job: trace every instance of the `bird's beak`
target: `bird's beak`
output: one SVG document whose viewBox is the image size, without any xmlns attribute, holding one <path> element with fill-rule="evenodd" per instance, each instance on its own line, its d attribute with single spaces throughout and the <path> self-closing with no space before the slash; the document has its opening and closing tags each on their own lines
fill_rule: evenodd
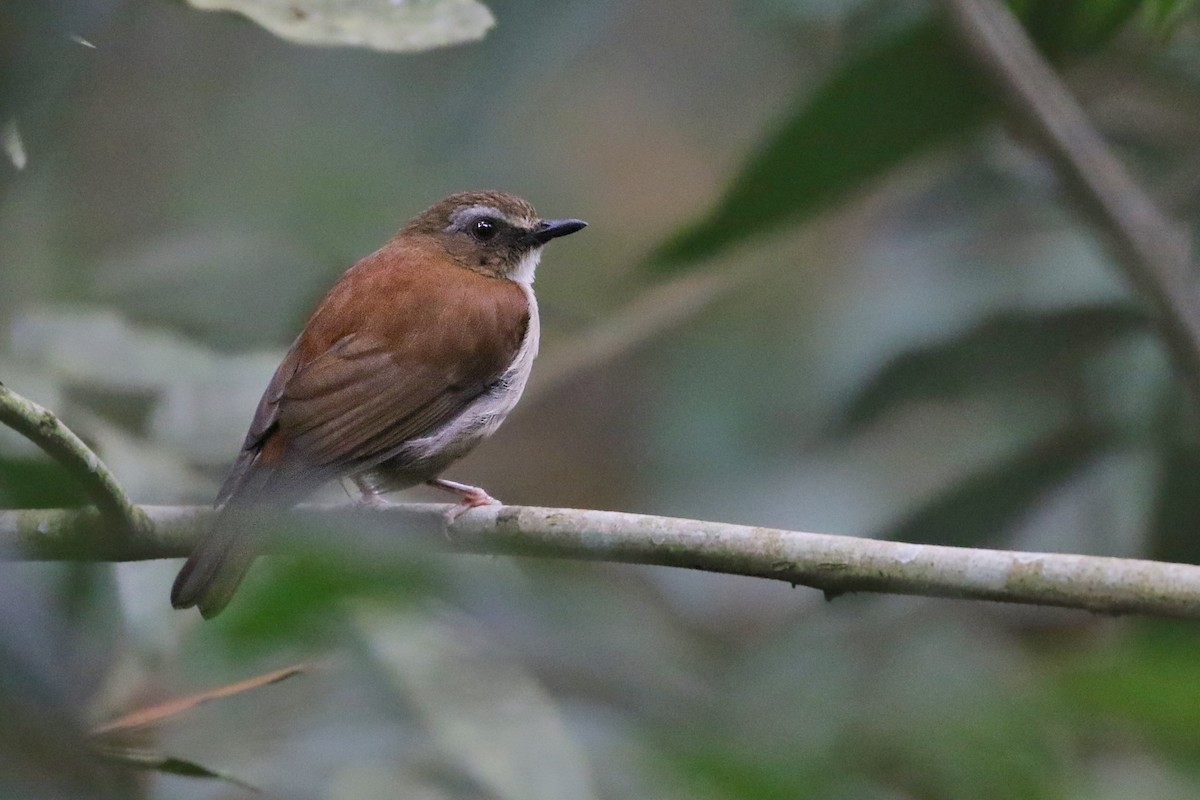
<svg viewBox="0 0 1200 800">
<path fill-rule="evenodd" d="M 542 245 L 554 238 L 565 236 L 578 231 L 586 227 L 587 223 L 577 219 L 564 219 L 560 220 L 543 220 L 528 234 L 537 244 Z"/>
</svg>

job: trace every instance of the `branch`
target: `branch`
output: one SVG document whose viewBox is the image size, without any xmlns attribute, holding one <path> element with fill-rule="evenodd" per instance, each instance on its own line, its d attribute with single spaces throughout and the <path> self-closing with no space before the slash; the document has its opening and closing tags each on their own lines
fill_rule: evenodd
<svg viewBox="0 0 1200 800">
<path fill-rule="evenodd" d="M 1082 109 L 1046 60 L 1041 56 L 1009 8 L 998 0 L 941 0 L 949 20 L 971 56 L 1004 94 L 1016 116 L 1033 130 L 1069 192 L 1111 242 L 1126 277 L 1151 305 L 1165 342 L 1195 402 L 1200 405 L 1200 307 L 1191 273 L 1191 238 L 1158 210 L 1153 201 L 1136 183 L 1090 123 Z"/>
<path fill-rule="evenodd" d="M 116 525 L 118 533 L 148 527 L 149 523 L 140 508 L 131 503 L 112 474 L 95 453 L 57 418 L 52 412 L 12 391 L 0 383 L 0 423 L 4 424 L 26 437 L 67 470 L 70 475 L 80 483 L 89 497 L 103 515 Z"/>
<path fill-rule="evenodd" d="M 830 597 L 849 592 L 872 592 L 997 601 L 1072 608 L 1112 614 L 1132 613 L 1200 619 L 1200 566 L 1081 555 L 1015 552 L 914 544 L 613 512 L 509 506 L 481 507 L 461 516 L 448 530 L 442 526 L 443 505 L 413 504 L 374 510 L 357 506 L 302 506 L 288 514 L 290 547 L 318 542 L 340 546 L 339 555 L 370 560 L 372 566 L 406 562 L 415 543 L 450 551 L 657 565 L 776 579 L 821 590 Z M 102 518 L 94 511 L 30 510 L 0 512 L 0 550 L 18 558 L 128 561 L 185 556 L 211 523 L 212 510 L 202 507 L 149 507 L 144 509 L 153 525 L 117 542 L 104 535 Z M 346 530 L 355 530 L 353 545 L 347 547 Z M 327 535 L 333 524 L 341 528 L 338 536 Z"/>
</svg>

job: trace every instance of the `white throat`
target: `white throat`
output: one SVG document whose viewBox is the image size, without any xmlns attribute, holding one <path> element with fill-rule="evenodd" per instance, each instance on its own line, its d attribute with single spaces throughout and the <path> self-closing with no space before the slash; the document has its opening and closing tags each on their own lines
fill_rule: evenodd
<svg viewBox="0 0 1200 800">
<path fill-rule="evenodd" d="M 536 269 L 540 261 L 543 247 L 539 246 L 528 251 L 522 258 L 518 266 L 509 273 L 509 278 L 515 282 L 527 286 L 531 286 L 534 281 Z"/>
</svg>

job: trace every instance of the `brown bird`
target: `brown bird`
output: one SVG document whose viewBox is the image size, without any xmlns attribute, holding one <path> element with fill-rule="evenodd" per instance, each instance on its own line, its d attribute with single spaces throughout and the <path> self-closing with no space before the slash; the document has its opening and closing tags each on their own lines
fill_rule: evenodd
<svg viewBox="0 0 1200 800">
<path fill-rule="evenodd" d="M 327 481 L 352 477 L 367 502 L 379 502 L 380 493 L 426 483 L 456 493 L 462 501 L 447 514 L 450 520 L 471 507 L 496 503 L 483 489 L 438 478 L 446 468 L 495 431 L 520 398 L 538 348 L 539 318 L 532 286 L 543 244 L 586 227 L 581 219 L 541 220 L 528 202 L 505 192 L 490 191 L 452 194 L 407 223 L 388 243 L 347 270 L 319 303 L 282 362 L 261 399 L 240 452 L 215 501 L 219 513 L 213 529 L 193 552 L 174 581 L 170 600 L 177 609 L 198 606 L 205 619 L 222 611 L 258 554 L 265 534 L 254 512 L 292 506 Z"/>
</svg>

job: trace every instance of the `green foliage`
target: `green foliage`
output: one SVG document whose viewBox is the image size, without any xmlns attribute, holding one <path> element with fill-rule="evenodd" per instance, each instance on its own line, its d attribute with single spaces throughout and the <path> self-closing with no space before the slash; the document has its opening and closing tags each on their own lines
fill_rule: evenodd
<svg viewBox="0 0 1200 800">
<path fill-rule="evenodd" d="M 116 747 L 102 747 L 97 750 L 98 756 L 111 764 L 129 769 L 149 771 L 185 777 L 218 780 L 257 794 L 261 791 L 256 787 L 233 776 L 210 768 L 186 759 L 145 750 Z"/>
<path fill-rule="evenodd" d="M 893 358 L 860 386 L 843 411 L 840 431 L 852 434 L 909 402 L 959 399 L 971 392 L 986 392 L 1006 387 L 1051 385 L 1080 376 L 1088 357 L 1102 352 L 1124 337 L 1147 331 L 1147 321 L 1140 311 L 1122 302 L 1040 311 L 1020 310 L 994 315 L 956 336 L 922 347 L 912 348 Z"/>
<path fill-rule="evenodd" d="M 1154 34 L 1162 38 L 1169 38 L 1185 21 L 1195 10 L 1195 0 L 1144 0 L 1141 4 L 1145 25 Z"/>
<path fill-rule="evenodd" d="M 388 603 L 398 611 L 428 594 L 438 585 L 436 565 L 414 548 L 412 562 L 404 564 L 372 564 L 368 559 L 350 558 L 334 549 L 324 549 L 301 553 L 284 559 L 260 560 L 236 600 L 211 626 L 223 641 L 237 651 L 255 651 L 289 644 L 326 645 L 338 639 L 338 628 L 344 624 L 344 600 L 368 598 Z"/>
<path fill-rule="evenodd" d="M 1063 431 L 1042 439 L 1009 458 L 999 460 L 976 474 L 966 476 L 922 506 L 891 525 L 881 534 L 883 538 L 934 544 L 967 546 L 988 544 L 993 545 L 1032 507 L 1051 490 L 1075 474 L 1104 451 L 1109 442 L 1106 436 L 1096 431 L 1081 428 Z"/>
<path fill-rule="evenodd" d="M 719 253 L 751 277 L 701 319 L 555 393 L 478 453 L 463 472 L 511 502 L 589 505 L 964 545 L 1001 541 L 1019 527 L 1023 547 L 1056 546 L 1038 508 L 1051 495 L 1081 519 L 1068 532 L 1090 550 L 1196 560 L 1200 461 L 1190 420 L 1159 412 L 1180 402 L 1156 357 L 1153 325 L 1111 276 L 1102 252 L 1059 211 L 1047 169 L 998 124 L 1000 104 L 927 3 L 776 1 L 771 22 L 735 3 L 513 5 L 480 46 L 408 58 L 285 46 L 238 20 L 156 3 L 88 25 L 29 4 L 52 44 L 32 47 L 39 69 L 17 74 L 27 42 L 0 53 L 0 98 L 15 108 L 31 161 L 1 175 L 0 244 L 8 266 L 0 298 L 0 381 L 27 377 L 55 409 L 68 405 L 136 500 L 208 503 L 283 347 L 328 279 L 426 201 L 457 187 L 500 184 L 592 221 L 596 236 L 567 269 L 541 272 L 546 353 L 615 310 L 595 288 L 623 297 L 639 290 L 614 271 L 692 208 L 712 209 L 657 248 L 650 269 L 683 271 Z M 331 547 L 259 562 L 228 611 L 210 623 L 166 608 L 173 564 L 57 568 L 6 564 L 0 583 L 0 793 L 22 763 L 52 777 L 91 757 L 79 720 L 112 718 L 188 686 L 224 684 L 300 651 L 316 665 L 303 679 L 158 726 L 155 741 L 113 752 L 121 768 L 170 773 L 126 796 L 175 796 L 183 776 L 250 776 L 269 793 L 369 800 L 398 797 L 710 800 L 1114 797 L 1113 773 L 1178 774 L 1183 796 L 1195 795 L 1194 628 L 906 598 L 822 597 L 804 588 L 678 571 L 414 553 L 401 563 L 344 551 L 341 531 L 323 532 Z M 1131 35 L 1100 72 L 1069 75 L 1136 175 L 1186 177 L 1199 75 L 1170 83 L 1170 102 L 1140 88 L 1164 85 L 1158 41 Z M 1191 0 L 1013 2 L 1042 51 L 1065 65 L 1105 49 L 1133 18 L 1186 46 Z M 484 32 L 474 3 L 262 3 L 297 36 L 387 37 L 410 46 L 412 15 L 466 8 L 475 22 L 425 27 L 420 47 Z M 0 452 L 0 506 L 57 506 L 85 502 L 58 468 L 13 449 Z M 863 213 L 813 226 L 801 252 L 774 251 L 767 236 L 879 189 L 891 171 L 939 151 Z M 731 150 L 757 140 L 740 171 L 712 198 L 712 166 L 738 162 Z M 366 13 L 320 31 L 313 8 Z M 1078 488 L 1119 461 L 1101 499 Z M 80 790 L 47 796 L 108 796 L 80 769 Z M 731 250 L 757 245 L 754 271 Z M 1148 526 L 1130 506 L 1152 504 Z"/>
<path fill-rule="evenodd" d="M 1160 478 L 1149 535 L 1149 556 L 1157 559 L 1189 563 L 1200 563 L 1200 539 L 1197 535 L 1197 522 L 1200 518 L 1200 450 L 1188 442 L 1169 442 L 1161 454 Z"/>
<path fill-rule="evenodd" d="M 776 665 L 775 673 L 762 677 L 764 696 L 756 697 L 758 687 L 731 685 L 714 708 L 715 722 L 687 732 L 670 731 L 661 737 L 670 756 L 664 762 L 697 796 L 736 800 L 772 800 L 785 797 L 850 798 L 905 796 L 937 798 L 1060 798 L 1063 751 L 1054 745 L 1057 724 L 1037 712 L 1045 707 L 1040 687 L 1018 678 L 1009 643 L 942 614 L 931 603 L 898 615 L 867 601 L 842 611 L 839 619 L 816 634 L 802 632 L 786 644 L 818 646 L 821 654 L 795 657 L 795 666 Z M 769 706 L 805 709 L 808 713 L 784 723 L 768 713 Z M 735 657 L 747 676 L 768 665 L 747 654 Z"/>
<path fill-rule="evenodd" d="M 783 763 L 741 752 L 722 739 L 673 757 L 667 762 L 700 796 L 723 800 L 789 800 L 796 797 L 838 797 L 837 787 L 848 782 L 847 776 L 829 768 L 829 760 L 824 758 L 812 759 L 815 763 L 809 764 L 799 757 Z"/>
<path fill-rule="evenodd" d="M 681 269 L 686 263 L 822 211 L 909 158 L 960 137 L 981 121 L 989 100 L 950 41 L 944 28 L 935 21 L 926 21 L 848 59 L 813 96 L 801 96 L 774 135 L 769 136 L 735 178 L 712 213 L 682 230 L 652 256 L 650 261 L 660 270 Z"/>
<path fill-rule="evenodd" d="M 0 457 L 0 507 L 15 508 L 38 508 L 77 507 L 86 503 L 85 494 L 77 483 L 64 473 L 62 467 L 44 458 L 32 458 Z"/>
<path fill-rule="evenodd" d="M 1143 741 L 1190 769 L 1200 760 L 1200 743 L 1194 734 L 1200 721 L 1200 709 L 1195 702 L 1195 657 L 1200 639 L 1193 623 L 1159 622 L 1142 623 L 1129 634 L 1102 647 L 1084 648 L 1066 657 L 1056 680 L 1057 690 L 1062 699 L 1061 707 L 1071 715 L 1073 727 L 1102 746 L 1109 740 Z"/>
<path fill-rule="evenodd" d="M 909 159 L 961 139 L 999 106 L 940 18 L 932 17 L 848 57 L 814 94 L 799 97 L 779 128 L 761 144 L 738 173 L 713 211 L 676 234 L 649 258 L 652 268 L 663 271 L 682 269 L 687 263 L 790 223 L 800 222 L 832 206 Z M 1105 0 L 1092 3 L 1067 4 L 1032 2 L 1018 4 L 1033 39 L 1054 58 L 1089 54 L 1110 41 L 1141 5 L 1134 0 Z"/>
<path fill-rule="evenodd" d="M 556 704 L 519 660 L 507 655 L 503 647 L 483 630 L 457 624 L 435 612 L 398 616 L 393 607 L 375 605 L 359 609 L 353 616 L 353 625 L 381 677 L 418 712 L 431 739 L 439 745 L 447 760 L 496 800 L 598 800 L 588 761 L 566 726 Z"/>
<path fill-rule="evenodd" d="M 1019 15 L 1030 34 L 1041 49 L 1052 58 L 1077 57 L 1093 52 L 1109 43 L 1112 39 L 1144 5 L 1144 0 L 1093 0 L 1089 2 L 1064 4 L 1041 2 L 1037 0 L 1017 0 L 1011 4 Z"/>
</svg>

